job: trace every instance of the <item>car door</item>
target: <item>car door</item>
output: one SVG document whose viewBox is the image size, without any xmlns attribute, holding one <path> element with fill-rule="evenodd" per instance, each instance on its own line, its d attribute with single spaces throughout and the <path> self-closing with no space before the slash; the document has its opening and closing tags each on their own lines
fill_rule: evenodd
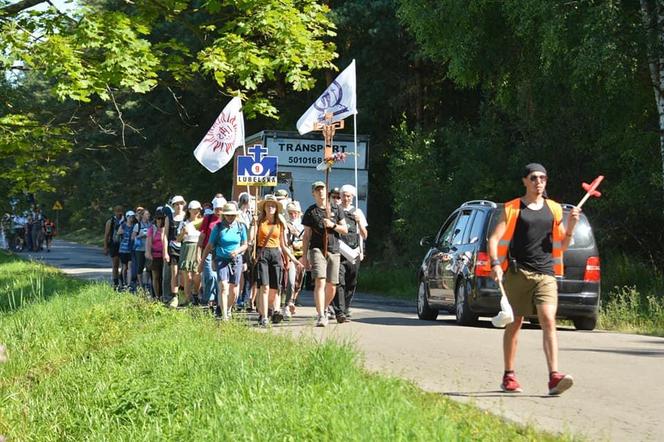
<svg viewBox="0 0 664 442">
<path fill-rule="evenodd" d="M 444 292 L 446 289 L 443 283 L 444 268 L 449 264 L 451 257 L 449 253 L 449 248 L 458 216 L 458 212 L 456 212 L 448 218 L 439 231 L 435 239 L 429 254 L 429 259 L 427 267 L 427 280 L 430 299 L 435 302 L 440 302 L 444 297 Z"/>
<path fill-rule="evenodd" d="M 454 303 L 456 279 L 465 258 L 465 252 L 464 243 L 469 242 L 464 239 L 471 220 L 472 209 L 465 209 L 460 211 L 454 226 L 451 230 L 452 233 L 447 243 L 443 245 L 447 259 L 442 269 L 440 276 L 441 294 L 442 302 L 449 304 Z"/>
</svg>

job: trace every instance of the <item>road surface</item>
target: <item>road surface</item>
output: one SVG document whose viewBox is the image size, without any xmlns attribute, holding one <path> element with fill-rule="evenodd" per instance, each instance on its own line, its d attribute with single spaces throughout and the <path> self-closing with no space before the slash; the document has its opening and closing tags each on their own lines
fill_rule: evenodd
<svg viewBox="0 0 664 442">
<path fill-rule="evenodd" d="M 453 316 L 442 314 L 436 322 L 420 321 L 416 315 L 414 302 L 394 301 L 382 297 L 359 294 L 353 309 L 353 321 L 345 324 L 330 323 L 328 328 L 313 328 L 314 311 L 310 293 L 303 293 L 304 307 L 299 307 L 294 320 L 274 327 L 271 332 L 290 332 L 328 339 L 350 340 L 364 354 L 363 363 L 368 370 L 409 379 L 425 390 L 442 394 L 459 401 L 471 403 L 514 422 L 529 424 L 551 432 L 562 432 L 600 441 L 664 441 L 664 338 L 596 331 L 582 332 L 563 327 L 559 328 L 560 369 L 575 376 L 575 386 L 560 397 L 547 397 L 547 374 L 545 361 L 541 348 L 542 335 L 539 329 L 529 326 L 522 331 L 516 372 L 525 392 L 515 395 L 502 393 L 499 388 L 502 374 L 502 331 L 492 328 L 487 318 L 476 327 L 460 327 L 455 325 Z M 59 267 L 65 273 L 81 278 L 110 280 L 110 259 L 104 256 L 100 248 L 56 240 L 50 253 L 30 254 L 31 258 Z"/>
</svg>

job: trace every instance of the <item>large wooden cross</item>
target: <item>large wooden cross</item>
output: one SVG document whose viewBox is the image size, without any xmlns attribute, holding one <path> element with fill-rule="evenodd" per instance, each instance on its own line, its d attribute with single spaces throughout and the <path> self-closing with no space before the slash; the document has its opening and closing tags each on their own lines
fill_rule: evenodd
<svg viewBox="0 0 664 442">
<path fill-rule="evenodd" d="M 333 122 L 332 120 L 333 114 L 330 112 L 326 112 L 323 121 L 314 122 L 314 130 L 322 132 L 325 141 L 322 162 L 330 161 L 333 155 L 333 138 L 337 129 L 344 129 L 344 120 Z M 326 194 L 326 218 L 331 219 L 331 210 L 329 198 L 329 177 L 331 167 L 327 167 L 325 170 L 325 190 L 328 194 Z M 324 256 L 327 256 L 327 228 L 324 228 L 323 243 L 324 251 L 323 249 Z"/>
</svg>

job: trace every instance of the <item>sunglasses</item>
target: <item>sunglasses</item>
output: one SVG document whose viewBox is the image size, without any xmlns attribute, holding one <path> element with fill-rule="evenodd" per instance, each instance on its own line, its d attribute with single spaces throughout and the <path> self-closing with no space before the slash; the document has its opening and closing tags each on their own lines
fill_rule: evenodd
<svg viewBox="0 0 664 442">
<path fill-rule="evenodd" d="M 547 180 L 547 176 L 545 175 L 531 175 L 530 174 L 529 179 L 531 182 L 535 182 L 539 180 L 543 182 L 546 182 Z"/>
</svg>

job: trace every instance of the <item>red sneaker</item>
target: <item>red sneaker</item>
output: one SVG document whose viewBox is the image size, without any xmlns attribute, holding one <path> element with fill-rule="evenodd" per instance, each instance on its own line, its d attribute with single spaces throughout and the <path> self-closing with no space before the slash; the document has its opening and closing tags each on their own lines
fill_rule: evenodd
<svg viewBox="0 0 664 442">
<path fill-rule="evenodd" d="M 574 381 L 572 376 L 557 372 L 554 372 L 551 376 L 548 384 L 549 390 L 549 395 L 559 395 L 573 386 Z"/>
<path fill-rule="evenodd" d="M 522 392 L 522 388 L 516 378 L 515 374 L 511 373 L 512 374 L 504 374 L 501 386 L 502 391 L 510 393 L 518 393 Z"/>
</svg>

